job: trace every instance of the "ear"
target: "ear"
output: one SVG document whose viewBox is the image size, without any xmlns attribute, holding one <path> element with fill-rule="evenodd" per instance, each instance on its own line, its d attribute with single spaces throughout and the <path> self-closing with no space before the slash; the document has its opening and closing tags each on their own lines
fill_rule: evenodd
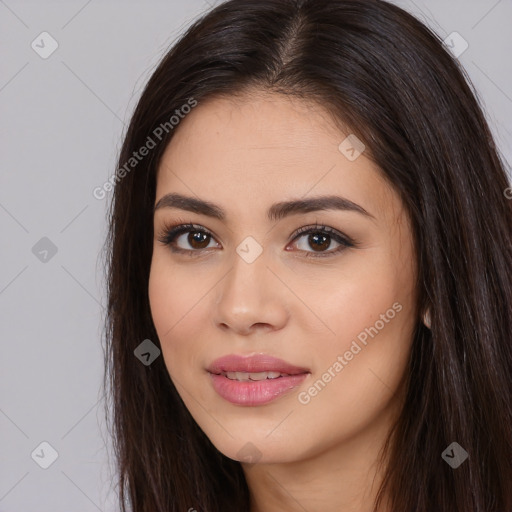
<svg viewBox="0 0 512 512">
<path fill-rule="evenodd" d="M 430 309 L 429 307 L 425 313 L 424 312 L 423 318 L 423 322 L 426 327 L 430 329 L 431 327 L 431 322 Z"/>
</svg>

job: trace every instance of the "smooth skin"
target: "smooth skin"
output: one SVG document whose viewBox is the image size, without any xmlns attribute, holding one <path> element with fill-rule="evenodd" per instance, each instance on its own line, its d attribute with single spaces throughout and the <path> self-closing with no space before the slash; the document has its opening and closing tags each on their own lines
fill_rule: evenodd
<svg viewBox="0 0 512 512">
<path fill-rule="evenodd" d="M 191 415 L 219 451 L 236 461 L 249 450 L 257 464 L 241 463 L 251 492 L 251 512 L 370 512 L 383 474 L 377 463 L 384 440 L 403 403 L 403 381 L 418 313 L 416 307 L 416 266 L 411 223 L 400 199 L 365 151 L 352 162 L 338 147 L 347 136 L 320 105 L 270 92 L 254 91 L 230 98 L 217 97 L 201 103 L 181 122 L 163 156 L 158 172 L 155 205 L 168 193 L 177 193 L 214 203 L 225 211 L 225 220 L 173 207 L 157 208 L 154 217 L 154 246 L 149 285 L 151 312 L 169 374 Z M 304 383 L 264 406 L 233 405 L 215 393 L 206 369 L 216 358 L 229 354 L 251 355 L 259 353 L 269 354 L 311 371 Z M 268 219 L 267 211 L 274 203 L 334 194 L 354 202 L 370 214 L 334 209 L 292 214 L 277 221 Z M 371 327 L 397 302 L 402 308 L 333 377 L 333 364 L 348 351 L 359 334 Z M 297 229 L 318 224 L 331 228 L 356 242 L 354 247 L 345 247 L 320 230 L 317 240 L 307 234 L 293 237 Z M 212 235 L 204 238 L 194 230 L 177 236 L 170 246 L 162 243 L 166 225 L 194 223 Z M 250 264 L 237 253 L 236 248 L 250 235 L 264 251 Z M 304 404 L 304 395 L 331 368 L 331 380 Z M 172 252 L 172 245 L 186 252 Z"/>
</svg>

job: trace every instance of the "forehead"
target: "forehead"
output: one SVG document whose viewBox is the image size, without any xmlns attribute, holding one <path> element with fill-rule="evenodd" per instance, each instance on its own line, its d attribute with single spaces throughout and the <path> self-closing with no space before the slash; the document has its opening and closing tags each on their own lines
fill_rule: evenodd
<svg viewBox="0 0 512 512">
<path fill-rule="evenodd" d="M 215 97 L 202 102 L 185 117 L 178 127 L 170 145 L 174 153 L 195 150 L 196 156 L 204 156 L 207 151 L 219 153 L 216 149 L 220 143 L 226 159 L 235 154 L 235 158 L 261 158 L 265 156 L 270 161 L 274 158 L 299 160 L 312 151 L 325 149 L 338 141 L 343 134 L 336 128 L 327 111 L 321 108 L 318 104 L 279 94 L 259 93 L 254 95 L 248 94 L 231 98 Z M 239 154 L 247 151 L 247 155 Z"/>
<path fill-rule="evenodd" d="M 217 202 L 234 205 L 238 204 L 255 209 L 287 197 L 299 198 L 309 195 L 323 195 L 337 193 L 377 212 L 381 208 L 378 199 L 389 200 L 390 188 L 377 167 L 363 152 L 356 160 L 350 160 L 339 148 L 351 133 L 341 130 L 327 111 L 318 104 L 287 96 L 269 93 L 242 96 L 231 98 L 217 97 L 198 104 L 180 123 L 160 162 L 157 183 L 157 199 L 170 191 L 195 195 L 205 198 L 215 196 Z"/>
</svg>

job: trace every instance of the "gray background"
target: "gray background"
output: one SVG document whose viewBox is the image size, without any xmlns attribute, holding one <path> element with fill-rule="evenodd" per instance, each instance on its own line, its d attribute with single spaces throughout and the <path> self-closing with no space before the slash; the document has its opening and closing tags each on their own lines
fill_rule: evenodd
<svg viewBox="0 0 512 512">
<path fill-rule="evenodd" d="M 110 443 L 104 426 L 101 382 L 103 374 L 102 331 L 106 300 L 100 254 L 105 235 L 107 199 L 96 200 L 91 193 L 115 171 L 116 158 L 126 124 L 146 81 L 169 45 L 198 15 L 214 4 L 214 0 L 132 1 L 30 1 L 0 0 L 0 35 L 2 54 L 0 81 L 0 119 L 2 167 L 0 177 L 0 312 L 1 353 L 0 362 L 0 512 L 116 511 L 117 507 L 107 452 Z M 498 145 L 506 159 L 512 163 L 512 30 L 512 3 L 508 0 L 414 0 L 395 1 L 432 27 L 443 39 L 456 30 L 470 45 L 459 58 L 477 88 Z M 56 51 L 44 60 L 30 45 L 45 30 L 59 43 Z M 51 452 L 39 443 L 46 441 L 58 452 L 58 458 L 45 470 L 38 464 L 51 461 Z M 48 238 L 58 252 L 53 253 L 44 237 Z"/>
</svg>

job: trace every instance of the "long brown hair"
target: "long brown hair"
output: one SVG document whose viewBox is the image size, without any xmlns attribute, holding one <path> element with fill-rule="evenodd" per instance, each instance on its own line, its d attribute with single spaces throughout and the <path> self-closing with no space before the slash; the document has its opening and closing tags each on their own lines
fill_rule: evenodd
<svg viewBox="0 0 512 512">
<path fill-rule="evenodd" d="M 444 48 L 441 39 L 404 10 L 381 0 L 232 0 L 220 5 L 193 24 L 162 60 L 145 87 L 129 125 L 119 157 L 118 169 L 110 212 L 110 228 L 105 248 L 108 303 L 106 323 L 105 375 L 107 418 L 111 420 L 122 509 L 136 512 L 209 511 L 249 511 L 249 492 L 240 463 L 221 454 L 193 420 L 171 381 L 161 356 L 147 367 L 134 356 L 134 350 L 145 338 L 160 346 L 149 308 L 148 282 L 153 243 L 153 209 L 158 165 L 164 150 L 177 128 L 168 121 L 184 104 L 226 94 L 239 94 L 253 87 L 316 101 L 367 145 L 367 152 L 402 198 L 411 218 L 418 261 L 418 312 L 431 308 L 432 328 L 427 330 L 418 317 L 406 379 L 407 391 L 403 410 L 385 445 L 391 456 L 374 510 L 388 493 L 394 512 L 511 512 L 512 508 L 512 204 L 503 194 L 508 185 L 504 161 L 497 151 L 473 86 L 456 59 Z M 454 441 L 467 451 L 469 458 L 455 470 L 440 455 Z M 129 160 L 151 137 L 154 146 L 144 158 Z"/>
</svg>

